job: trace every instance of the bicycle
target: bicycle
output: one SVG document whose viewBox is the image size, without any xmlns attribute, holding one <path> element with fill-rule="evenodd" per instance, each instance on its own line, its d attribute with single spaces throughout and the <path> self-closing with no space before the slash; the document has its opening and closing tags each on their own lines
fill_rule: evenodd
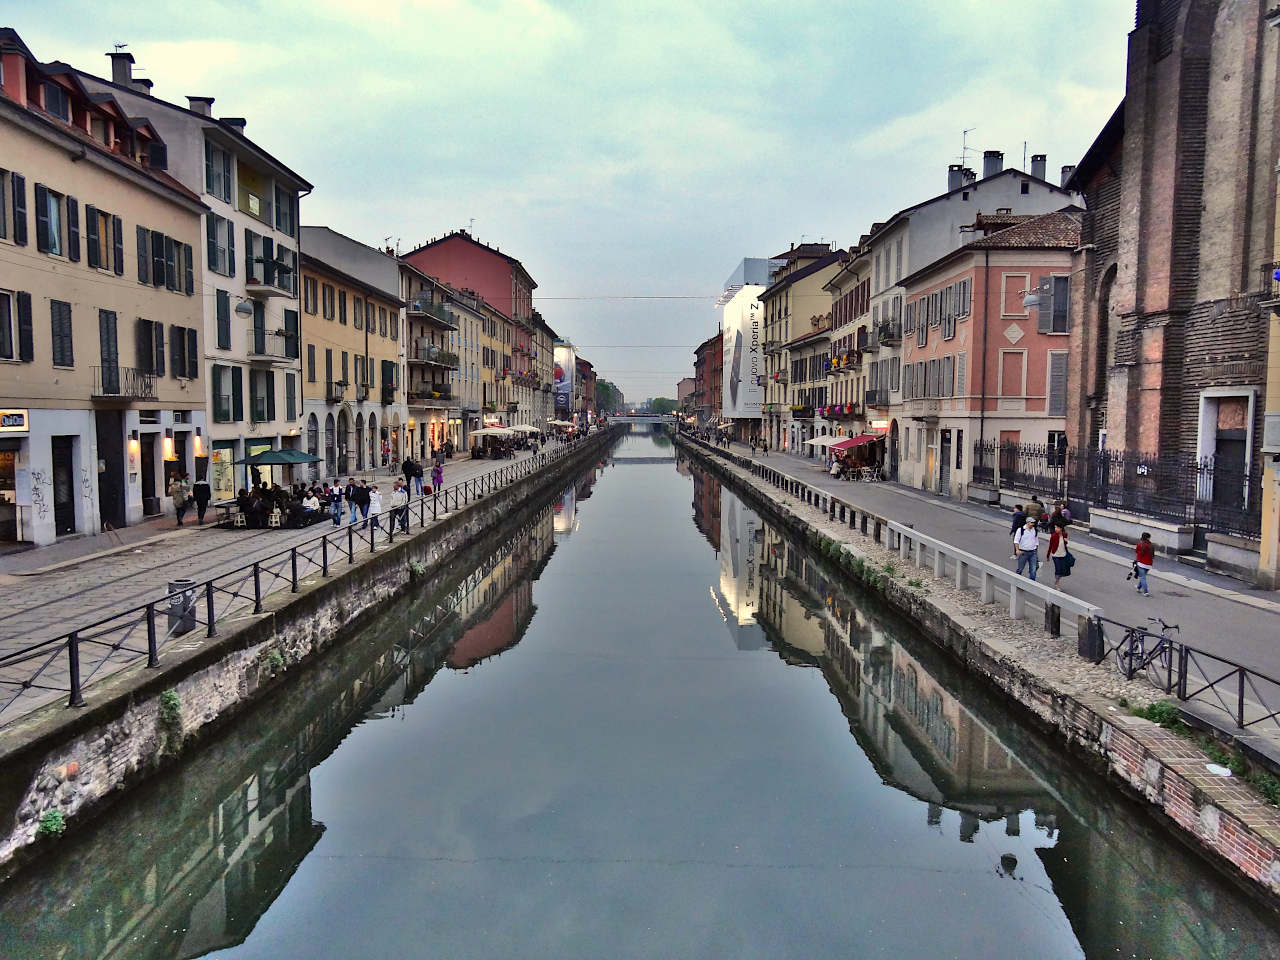
<svg viewBox="0 0 1280 960">
<path fill-rule="evenodd" d="M 1131 679 L 1141 670 L 1145 670 L 1149 683 L 1164 690 L 1172 683 L 1172 666 L 1175 653 L 1173 640 L 1167 635 L 1171 632 L 1180 630 L 1180 625 L 1167 623 L 1161 617 L 1148 617 L 1147 621 L 1152 624 L 1158 624 L 1161 632 L 1157 633 L 1147 628 L 1127 627 L 1124 640 L 1116 650 L 1115 662 L 1118 672 L 1127 679 Z M 1148 653 L 1146 643 L 1149 637 L 1157 640 L 1153 649 Z"/>
</svg>

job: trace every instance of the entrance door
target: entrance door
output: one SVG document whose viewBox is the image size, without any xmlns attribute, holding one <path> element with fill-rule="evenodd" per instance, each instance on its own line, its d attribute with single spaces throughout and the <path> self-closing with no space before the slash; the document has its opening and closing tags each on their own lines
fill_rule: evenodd
<svg viewBox="0 0 1280 960">
<path fill-rule="evenodd" d="M 945 495 L 950 495 L 950 486 L 949 482 L 951 458 L 951 433 L 950 429 L 943 429 L 940 437 L 939 492 Z"/>
<path fill-rule="evenodd" d="M 158 515 L 161 511 L 161 503 L 156 491 L 155 448 L 159 434 L 154 433 L 147 433 L 142 435 L 141 446 L 141 478 L 143 513 L 147 516 Z"/>
<path fill-rule="evenodd" d="M 1216 433 L 1213 466 L 1213 481 L 1212 500 L 1215 505 L 1238 509 L 1244 505 L 1246 484 L 1246 466 L 1245 459 L 1247 439 L 1246 431 L 1242 429 L 1220 429 Z"/>
<path fill-rule="evenodd" d="M 127 522 L 125 509 L 124 414 L 119 410 L 98 410 L 95 414 L 95 420 L 98 454 L 105 468 L 98 473 L 98 493 L 100 521 L 102 530 L 123 528 Z"/>
<path fill-rule="evenodd" d="M 75 519 L 73 461 L 74 436 L 56 436 L 51 438 L 52 460 L 52 477 L 54 508 L 55 535 L 62 535 L 75 532 Z"/>
</svg>

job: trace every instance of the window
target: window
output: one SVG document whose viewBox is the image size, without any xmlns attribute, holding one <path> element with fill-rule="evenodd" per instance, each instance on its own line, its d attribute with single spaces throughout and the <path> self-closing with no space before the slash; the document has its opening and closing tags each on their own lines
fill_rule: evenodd
<svg viewBox="0 0 1280 960">
<path fill-rule="evenodd" d="M 71 313 L 71 303 L 51 299 L 51 324 L 52 362 L 54 366 L 67 367 L 74 367 L 74 358 Z"/>
<path fill-rule="evenodd" d="M 897 266 L 895 280 L 901 280 L 904 272 L 903 253 L 903 238 L 899 237 L 896 242 L 896 264 Z"/>
<path fill-rule="evenodd" d="M 60 256 L 64 255 L 63 228 L 63 196 L 48 189 L 44 184 L 35 184 L 37 250 L 51 255 Z"/>
<path fill-rule="evenodd" d="M 1026 181 L 1022 181 L 1020 185 L 1020 191 L 1021 195 L 1029 195 L 1030 191 L 1030 184 Z"/>
<path fill-rule="evenodd" d="M 1068 353 L 1064 351 L 1049 351 L 1048 358 L 1047 410 L 1048 416 L 1059 417 L 1065 416 L 1067 411 L 1067 367 Z"/>
<path fill-rule="evenodd" d="M 137 366 L 142 372 L 164 377 L 166 368 L 165 331 L 164 324 L 139 317 L 136 322 L 137 354 Z"/>
<path fill-rule="evenodd" d="M 228 291 L 219 289 L 216 293 L 217 349 L 227 350 L 231 348 L 231 316 L 230 295 Z"/>
<path fill-rule="evenodd" d="M 313 277 L 305 277 L 303 284 L 303 309 L 307 314 L 314 315 L 317 313 L 317 280 Z"/>
<path fill-rule="evenodd" d="M 170 375 L 176 379 L 198 379 L 199 368 L 198 338 L 196 329 L 171 324 L 169 328 L 170 348 Z"/>
<path fill-rule="evenodd" d="M 28 237 L 27 230 L 27 203 L 25 189 L 25 178 L 17 173 L 9 173 L 8 177 L 10 189 L 9 195 L 12 199 L 12 239 L 15 245 L 21 246 L 26 245 Z"/>
<path fill-rule="evenodd" d="M 322 315 L 327 319 L 332 321 L 335 317 L 335 308 L 334 287 L 328 283 L 321 286 L 321 303 Z"/>
<path fill-rule="evenodd" d="M 1048 453 L 1047 466 L 1052 467 L 1066 467 L 1067 448 L 1068 442 L 1066 432 L 1058 430 L 1049 430 L 1047 437 L 1047 449 Z"/>
<path fill-rule="evenodd" d="M 295 235 L 296 217 L 295 213 L 297 199 L 295 194 L 285 190 L 278 185 L 274 187 L 275 201 L 275 225 L 276 229 L 290 236 Z"/>
<path fill-rule="evenodd" d="M 399 338 L 398 323 L 398 313 L 393 311 L 390 315 L 389 320 L 389 334 L 391 339 L 398 342 Z"/>
<path fill-rule="evenodd" d="M 364 313 L 364 301 L 359 297 L 353 297 L 352 308 L 352 323 L 355 330 L 363 329 Z"/>
<path fill-rule="evenodd" d="M 958 299 L 956 311 L 957 316 L 962 318 L 970 315 L 971 309 L 971 278 L 965 278 L 958 283 Z"/>
<path fill-rule="evenodd" d="M 291 421 L 297 421 L 296 390 L 296 377 L 294 373 L 290 372 L 286 372 L 285 379 L 285 396 L 286 420 Z"/>
<path fill-rule="evenodd" d="M 967 364 L 967 356 L 966 352 L 961 352 L 956 355 L 956 395 L 962 397 L 967 396 L 966 368 Z"/>
<path fill-rule="evenodd" d="M 64 88 L 52 81 L 48 81 L 42 84 L 45 111 L 51 115 L 69 123 L 71 118 L 69 97 L 67 92 Z"/>
<path fill-rule="evenodd" d="M 227 152 L 206 140 L 205 145 L 205 184 L 206 192 L 225 202 L 231 202 L 232 190 L 231 155 Z"/>
<path fill-rule="evenodd" d="M 12 321 L 13 317 L 13 294 L 8 291 L 0 291 L 0 360 L 16 360 L 16 347 Z"/>
<path fill-rule="evenodd" d="M 283 327 L 285 335 L 285 355 L 290 358 L 297 359 L 300 355 L 300 326 L 298 311 L 286 308 L 283 312 Z"/>
<path fill-rule="evenodd" d="M 344 325 L 347 324 L 347 294 L 345 290 L 340 290 L 338 293 L 338 306 L 339 304 L 338 316 L 339 322 Z"/>
<path fill-rule="evenodd" d="M 917 337 L 917 347 L 924 347 L 927 343 L 927 335 L 928 331 L 927 314 L 928 299 L 927 297 L 917 302 L 921 308 L 920 315 L 917 319 L 916 331 Z"/>
<path fill-rule="evenodd" d="M 293 295 L 297 295 L 297 252 L 281 245 L 277 245 L 275 270 L 277 279 L 277 286 Z"/>
<path fill-rule="evenodd" d="M 386 307 L 379 307 L 379 334 L 385 338 L 388 334 L 388 312 Z"/>
<path fill-rule="evenodd" d="M 316 383 L 316 353 L 314 344 L 307 344 L 307 378 L 308 382 Z"/>
<path fill-rule="evenodd" d="M 233 222 L 210 212 L 206 217 L 206 234 L 209 269 L 216 273 L 230 277 L 235 277 L 235 230 Z"/>
</svg>

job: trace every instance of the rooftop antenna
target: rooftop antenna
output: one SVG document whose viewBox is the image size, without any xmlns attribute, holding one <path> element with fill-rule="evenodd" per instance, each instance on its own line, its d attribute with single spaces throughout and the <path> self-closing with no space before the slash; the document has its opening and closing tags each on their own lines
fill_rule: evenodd
<svg viewBox="0 0 1280 960">
<path fill-rule="evenodd" d="M 1025 172 L 1027 169 L 1027 142 L 1028 141 L 1024 140 L 1023 164 L 1021 169 Z"/>
<path fill-rule="evenodd" d="M 474 218 L 470 218 L 469 221 L 468 231 L 469 233 L 473 232 Z"/>
<path fill-rule="evenodd" d="M 128 43 L 113 43 L 114 51 L 118 53 L 127 47 Z"/>
<path fill-rule="evenodd" d="M 976 130 L 978 128 L 967 128 L 962 130 L 962 152 L 960 156 L 960 162 L 962 167 L 967 166 L 967 153 L 969 149 L 967 145 L 967 134 Z"/>
</svg>

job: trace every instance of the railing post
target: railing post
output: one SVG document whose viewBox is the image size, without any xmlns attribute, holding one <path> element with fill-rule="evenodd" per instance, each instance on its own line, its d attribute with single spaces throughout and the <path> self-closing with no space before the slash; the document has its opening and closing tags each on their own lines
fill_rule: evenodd
<svg viewBox="0 0 1280 960">
<path fill-rule="evenodd" d="M 1044 607 L 1045 625 L 1046 632 L 1052 637 L 1056 637 L 1060 636 L 1061 628 L 1061 608 L 1056 604 L 1046 602 Z"/>
<path fill-rule="evenodd" d="M 348 554 L 349 564 L 354 564 L 354 551 L 353 547 L 354 535 L 354 524 L 347 526 L 348 538 Z"/>
<path fill-rule="evenodd" d="M 939 548 L 935 548 L 934 555 L 934 577 L 940 579 L 945 576 L 945 553 Z"/>
<path fill-rule="evenodd" d="M 432 503 L 433 523 L 437 518 L 438 492 L 433 492 Z"/>
<path fill-rule="evenodd" d="M 991 572 L 984 570 L 981 574 L 981 599 L 983 603 L 993 603 L 995 598 L 995 578 Z"/>
<path fill-rule="evenodd" d="M 215 620 L 214 586 L 212 580 L 206 582 L 206 606 L 207 628 L 207 637 L 211 638 L 217 635 Z"/>
<path fill-rule="evenodd" d="M 1244 728 L 1245 679 L 1245 669 L 1242 667 L 1237 668 L 1238 682 L 1237 715 L 1237 728 Z"/>
<path fill-rule="evenodd" d="M 1010 617 L 1013 619 L 1022 619 L 1025 612 L 1025 599 L 1016 582 L 1010 582 Z"/>
<path fill-rule="evenodd" d="M 298 593 L 297 547 L 295 546 L 291 548 L 291 554 L 290 558 L 291 564 L 291 593 Z"/>
<path fill-rule="evenodd" d="M 369 549 L 371 554 L 375 552 L 375 529 L 371 524 L 368 528 L 369 536 Z"/>
<path fill-rule="evenodd" d="M 262 604 L 260 574 L 260 563 L 256 560 L 253 565 L 254 603 L 254 614 L 262 613 Z"/>
<path fill-rule="evenodd" d="M 968 589 L 968 566 L 962 559 L 957 559 L 955 563 L 955 583 L 957 589 L 963 591 Z"/>
<path fill-rule="evenodd" d="M 1189 663 L 1189 653 L 1188 648 L 1184 645 L 1180 645 L 1179 650 L 1179 677 L 1178 698 L 1184 701 L 1187 697 L 1187 679 Z"/>
<path fill-rule="evenodd" d="M 148 603 L 146 608 L 147 630 L 148 660 L 147 668 L 155 668 L 159 666 L 154 603 Z"/>
<path fill-rule="evenodd" d="M 70 695 L 68 703 L 68 707 L 84 707 L 84 701 L 81 688 L 80 669 L 78 650 L 78 636 L 76 632 L 71 632 L 67 641 Z"/>
<path fill-rule="evenodd" d="M 418 502 L 419 522 L 420 528 L 425 528 L 425 498 L 419 498 Z"/>
<path fill-rule="evenodd" d="M 327 533 L 322 538 L 322 576 L 327 577 L 329 573 L 328 568 L 328 546 Z"/>
</svg>

